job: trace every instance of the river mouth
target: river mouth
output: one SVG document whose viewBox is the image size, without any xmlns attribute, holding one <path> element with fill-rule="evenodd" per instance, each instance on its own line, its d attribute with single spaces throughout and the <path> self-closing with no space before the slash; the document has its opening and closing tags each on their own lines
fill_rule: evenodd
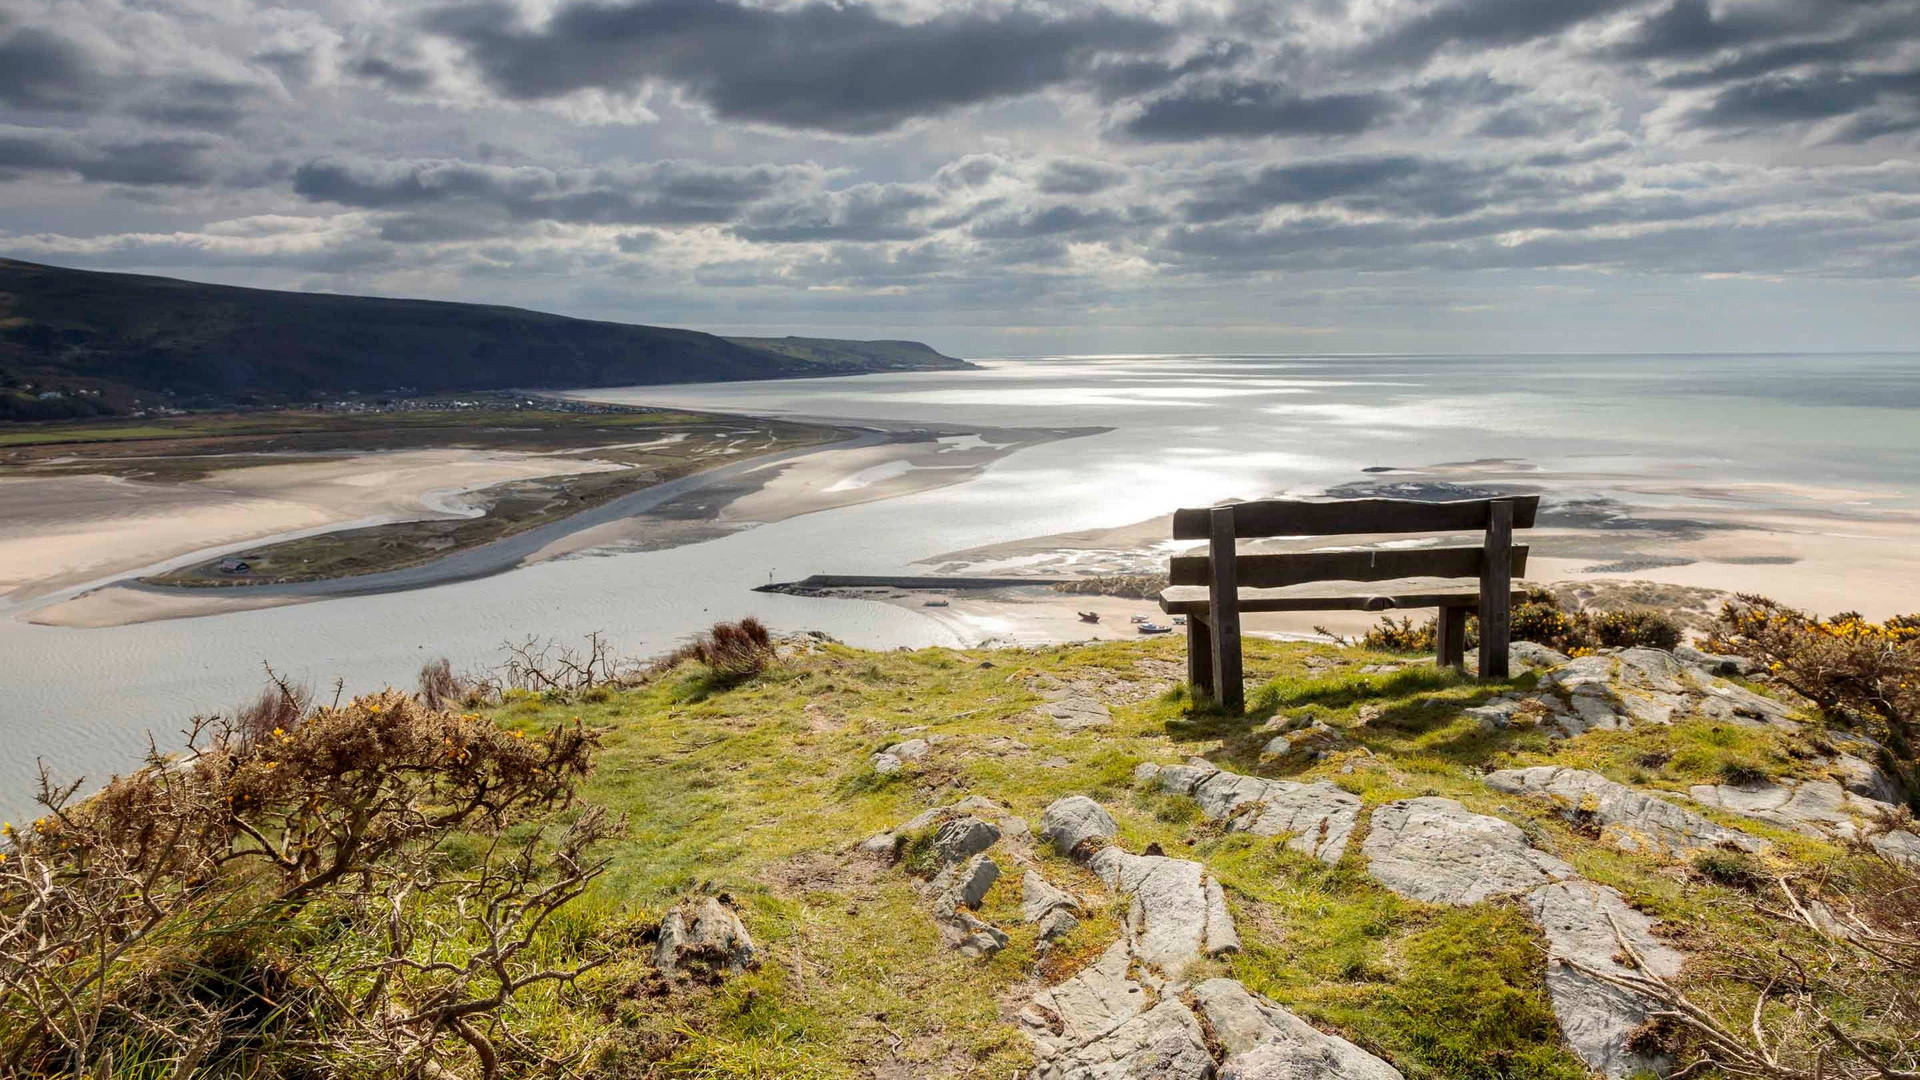
<svg viewBox="0 0 1920 1080">
<path fill-rule="evenodd" d="M 859 646 L 973 645 L 983 638 L 1076 633 L 1069 596 L 1062 621 L 1028 596 L 990 609 L 754 593 L 754 587 L 821 574 L 1093 573 L 1163 563 L 1170 546 L 1161 515 L 1226 499 L 1313 495 L 1361 482 L 1534 488 L 1578 516 L 1536 528 L 1530 579 L 1650 580 L 1673 587 L 1758 590 L 1826 612 L 1858 607 L 1872 616 L 1920 608 L 1920 523 L 1910 477 L 1920 472 L 1909 393 L 1888 395 L 1884 408 L 1838 403 L 1819 386 L 1920 378 L 1920 360 L 1905 358 L 1702 358 L 1131 357 L 987 361 L 980 371 L 597 391 L 587 395 L 681 409 L 925 434 L 913 468 L 889 465 L 870 447 L 815 452 L 741 473 L 636 516 L 569 532 L 503 571 L 389 592 L 301 597 L 286 605 L 239 611 L 224 589 L 198 617 L 49 626 L 0 619 L 0 726 L 10 750 L 0 761 L 0 791 L 25 796 L 41 757 L 60 775 L 99 777 L 136 761 L 151 731 L 165 743 L 190 715 L 229 708 L 259 690 L 264 666 L 324 688 L 340 678 L 347 692 L 411 684 L 423 662 L 445 655 L 461 671 L 498 664 L 504 642 L 534 636 L 574 641 L 599 630 L 626 655 L 656 655 L 712 621 L 755 615 L 778 631 L 820 630 Z M 1102 622 L 1153 608 L 1128 600 Z M 1668 522 L 1705 523 L 1683 537 Z"/>
</svg>

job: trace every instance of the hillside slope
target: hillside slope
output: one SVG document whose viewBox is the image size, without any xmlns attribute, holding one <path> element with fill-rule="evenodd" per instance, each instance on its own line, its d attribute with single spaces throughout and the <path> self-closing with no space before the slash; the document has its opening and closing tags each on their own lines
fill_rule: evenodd
<svg viewBox="0 0 1920 1080">
<path fill-rule="evenodd" d="M 872 343 L 783 339 L 778 350 L 689 330 L 585 320 L 501 306 L 273 291 L 196 283 L 166 278 L 75 270 L 0 259 L 0 389 L 28 385 L 112 403 L 159 395 L 174 404 L 270 403 L 348 393 L 443 392 L 534 386 L 555 388 L 856 374 L 870 371 L 969 366 L 915 342 Z"/>
</svg>

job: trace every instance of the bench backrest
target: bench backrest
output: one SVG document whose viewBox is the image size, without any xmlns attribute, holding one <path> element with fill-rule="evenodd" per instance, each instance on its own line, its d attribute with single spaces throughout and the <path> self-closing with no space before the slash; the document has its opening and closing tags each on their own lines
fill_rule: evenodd
<svg viewBox="0 0 1920 1080">
<path fill-rule="evenodd" d="M 1532 528 L 1537 514 L 1539 495 L 1504 498 L 1429 502 L 1380 498 L 1325 502 L 1270 500 L 1233 504 L 1226 508 L 1178 509 L 1173 518 L 1174 539 L 1210 539 L 1216 552 L 1233 551 L 1233 540 L 1244 538 L 1401 533 L 1426 533 L 1492 530 L 1496 502 L 1511 506 L 1511 528 Z M 1529 548 L 1510 544 L 1503 534 L 1496 543 L 1475 546 L 1247 555 L 1234 554 L 1234 578 L 1240 587 L 1275 588 L 1321 581 L 1372 582 L 1414 577 L 1481 577 L 1489 546 L 1509 548 L 1510 575 L 1523 576 Z M 1215 581 L 1211 554 L 1172 557 L 1170 568 L 1171 585 L 1208 585 Z M 1216 524 L 1231 532 L 1223 536 L 1216 532 Z"/>
</svg>

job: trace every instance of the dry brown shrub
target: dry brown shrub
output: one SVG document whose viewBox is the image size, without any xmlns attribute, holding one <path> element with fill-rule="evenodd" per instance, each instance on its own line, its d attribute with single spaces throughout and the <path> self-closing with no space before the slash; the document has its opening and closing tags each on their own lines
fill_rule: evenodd
<svg viewBox="0 0 1920 1080">
<path fill-rule="evenodd" d="M 495 1015 L 517 991 L 538 983 L 571 979 L 578 969 L 533 963 L 524 943 L 602 869 L 584 850 L 617 828 L 602 811 L 584 812 L 556 845 L 535 834 L 504 850 L 497 842 L 509 826 L 569 808 L 598 741 L 576 723 L 533 738 L 390 691 L 291 714 L 298 691 L 279 680 L 261 704 L 232 719 L 198 724 L 181 759 L 152 752 L 145 767 L 84 799 L 43 781 L 43 817 L 8 836 L 11 846 L 0 860 L 0 1075 L 110 1074 L 117 1047 L 152 1044 L 175 1075 L 187 1075 L 210 1056 L 261 1043 L 264 1016 L 294 1027 L 301 1054 L 372 1058 L 407 1073 L 438 1065 L 454 1039 L 492 1076 L 498 1039 L 512 1037 Z M 286 991 L 287 963 L 248 959 L 323 900 L 339 905 L 338 918 L 374 920 L 391 945 L 373 986 L 350 1009 L 313 1013 L 333 990 L 325 977 L 308 980 L 305 998 Z M 411 919 L 440 911 L 446 933 L 479 943 L 464 964 L 410 969 Z M 493 838 L 474 870 L 454 875 L 439 849 L 459 835 Z M 417 900 L 437 896 L 448 906 L 421 908 Z"/>
<path fill-rule="evenodd" d="M 665 669 L 690 660 L 700 663 L 712 672 L 716 680 L 726 685 L 735 685 L 759 674 L 778 659 L 771 635 L 765 626 L 755 618 L 747 617 L 736 623 L 717 622 L 707 631 L 673 652 L 660 663 Z"/>
</svg>

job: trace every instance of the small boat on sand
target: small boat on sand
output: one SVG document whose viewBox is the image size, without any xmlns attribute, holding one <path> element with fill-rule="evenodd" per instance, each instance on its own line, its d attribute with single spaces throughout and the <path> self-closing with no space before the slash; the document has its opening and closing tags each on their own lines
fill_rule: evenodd
<svg viewBox="0 0 1920 1080">
<path fill-rule="evenodd" d="M 1147 622 L 1143 622 L 1136 626 L 1137 632 L 1144 635 L 1163 634 L 1170 633 L 1173 627 Z"/>
<path fill-rule="evenodd" d="M 1080 621 L 1091 624 L 1097 624 L 1100 620 L 1100 615 L 1096 612 L 1088 612 L 1082 611 L 1076 613 Z"/>
<path fill-rule="evenodd" d="M 923 607 L 945 607 L 949 606 L 949 600 L 942 598 L 933 598 L 923 602 Z"/>
<path fill-rule="evenodd" d="M 1138 614 L 1130 616 L 1130 623 L 1137 625 L 1144 624 L 1149 621 L 1147 616 Z"/>
</svg>

